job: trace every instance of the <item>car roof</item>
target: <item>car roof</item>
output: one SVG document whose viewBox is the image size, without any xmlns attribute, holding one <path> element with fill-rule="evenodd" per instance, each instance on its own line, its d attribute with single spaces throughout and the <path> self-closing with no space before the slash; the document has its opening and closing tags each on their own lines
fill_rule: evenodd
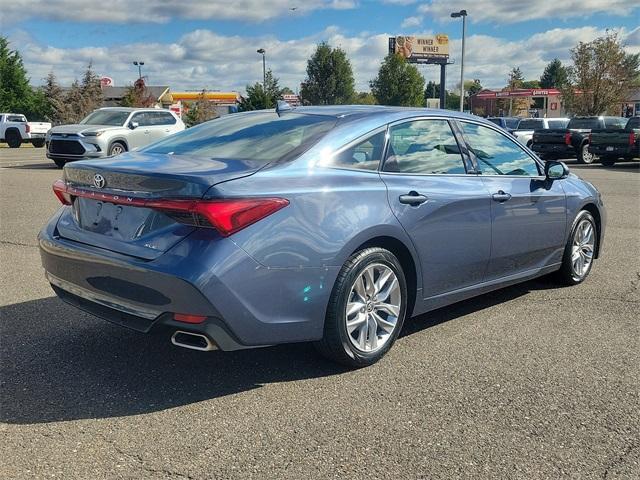
<svg viewBox="0 0 640 480">
<path fill-rule="evenodd" d="M 95 110 L 108 110 L 128 112 L 147 111 L 159 111 L 166 112 L 170 111 L 169 109 L 149 108 L 150 107 L 145 108 L 131 107 L 102 107 Z"/>
</svg>

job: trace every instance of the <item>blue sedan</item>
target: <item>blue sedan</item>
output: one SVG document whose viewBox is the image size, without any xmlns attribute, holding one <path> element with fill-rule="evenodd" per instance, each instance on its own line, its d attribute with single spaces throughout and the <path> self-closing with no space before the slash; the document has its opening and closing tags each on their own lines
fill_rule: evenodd
<svg viewBox="0 0 640 480">
<path fill-rule="evenodd" d="M 562 283 L 575 286 L 585 280 L 600 252 L 604 236 L 605 212 L 599 191 L 570 172 L 562 162 L 542 162 L 498 126 L 477 117 L 447 111 L 374 106 L 289 107 L 285 104 L 274 110 L 228 115 L 166 138 L 139 151 L 104 159 L 69 163 L 52 189 L 63 205 L 39 234 L 39 245 L 47 279 L 61 299 L 87 312 L 136 330 L 168 329 L 172 344 L 198 350 L 233 350 L 291 342 L 314 342 L 321 354 L 350 366 L 366 366 L 379 360 L 392 346 L 407 318 L 483 293 L 551 273 Z"/>
</svg>

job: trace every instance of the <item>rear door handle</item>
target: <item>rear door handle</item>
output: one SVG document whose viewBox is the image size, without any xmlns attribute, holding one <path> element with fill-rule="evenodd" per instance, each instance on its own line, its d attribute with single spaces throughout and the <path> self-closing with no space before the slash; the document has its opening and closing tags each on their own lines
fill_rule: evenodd
<svg viewBox="0 0 640 480">
<path fill-rule="evenodd" d="M 422 195 L 415 191 L 410 191 L 408 194 L 400 195 L 399 198 L 400 203 L 404 204 L 408 204 L 413 206 L 417 206 L 427 201 L 429 197 Z"/>
<path fill-rule="evenodd" d="M 507 201 L 511 198 L 510 194 L 503 191 L 504 190 L 500 190 L 496 193 L 492 194 L 492 199 L 495 201 L 502 203 Z"/>
</svg>

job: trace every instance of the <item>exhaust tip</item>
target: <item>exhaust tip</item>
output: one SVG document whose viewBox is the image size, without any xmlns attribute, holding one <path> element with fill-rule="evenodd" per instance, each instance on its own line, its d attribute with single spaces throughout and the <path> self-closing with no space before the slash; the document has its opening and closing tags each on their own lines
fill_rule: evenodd
<svg viewBox="0 0 640 480">
<path fill-rule="evenodd" d="M 217 347 L 206 335 L 178 330 L 173 333 L 171 340 L 172 344 L 181 347 L 201 351 L 208 351 L 217 350 Z"/>
</svg>

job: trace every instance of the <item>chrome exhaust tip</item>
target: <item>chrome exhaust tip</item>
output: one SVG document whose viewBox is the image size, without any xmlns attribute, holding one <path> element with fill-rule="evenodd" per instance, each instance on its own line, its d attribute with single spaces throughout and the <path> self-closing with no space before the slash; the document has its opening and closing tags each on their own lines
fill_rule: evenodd
<svg viewBox="0 0 640 480">
<path fill-rule="evenodd" d="M 172 344 L 181 347 L 201 351 L 208 351 L 217 350 L 217 347 L 206 335 L 178 330 L 173 333 L 171 340 Z"/>
</svg>

